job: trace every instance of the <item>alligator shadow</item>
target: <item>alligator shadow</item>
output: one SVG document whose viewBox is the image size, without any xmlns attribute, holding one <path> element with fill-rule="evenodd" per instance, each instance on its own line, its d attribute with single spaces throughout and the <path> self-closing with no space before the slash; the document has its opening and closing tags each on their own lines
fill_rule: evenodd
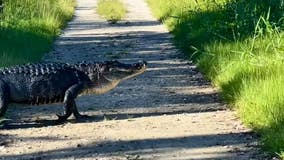
<svg viewBox="0 0 284 160">
<path fill-rule="evenodd" d="M 226 110 L 226 108 L 223 104 L 223 107 L 217 107 L 213 106 L 205 108 L 201 106 L 202 107 L 191 106 L 193 107 L 182 107 L 173 109 L 173 108 L 168 109 L 161 107 L 148 108 L 144 110 L 137 111 L 135 107 L 133 111 L 121 111 L 113 109 L 98 110 L 96 111 L 83 109 L 84 113 L 89 117 L 76 119 L 72 116 L 65 122 L 58 122 L 55 116 L 54 117 L 55 113 L 49 113 L 47 114 L 43 112 L 42 114 L 49 118 L 45 119 L 41 118 L 40 119 L 36 118 L 30 118 L 34 115 L 27 116 L 23 119 L 16 116 L 3 122 L 0 126 L 0 130 L 1 129 L 7 130 L 14 129 L 38 128 L 52 126 L 63 125 L 67 123 L 85 123 L 98 122 L 112 120 L 122 120 L 126 119 L 130 121 L 136 118 L 145 117 L 159 116 L 166 115 L 172 115 L 188 113 L 188 114 L 195 113 L 200 113 L 217 111 Z M 47 109 L 42 109 L 45 110 Z"/>
</svg>

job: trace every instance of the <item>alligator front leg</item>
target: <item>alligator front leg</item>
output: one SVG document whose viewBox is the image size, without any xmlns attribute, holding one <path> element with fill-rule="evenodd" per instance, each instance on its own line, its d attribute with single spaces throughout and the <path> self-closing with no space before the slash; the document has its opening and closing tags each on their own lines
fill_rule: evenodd
<svg viewBox="0 0 284 160">
<path fill-rule="evenodd" d="M 58 118 L 59 123 L 60 122 L 63 122 L 67 120 L 73 112 L 74 108 L 73 107 L 73 103 L 75 102 L 75 98 L 76 98 L 79 92 L 82 88 L 82 85 L 80 84 L 74 84 L 76 85 L 72 85 L 65 93 L 64 100 L 64 109 L 65 111 L 63 115 L 57 114 Z"/>
<path fill-rule="evenodd" d="M 3 117 L 8 108 L 8 96 L 9 92 L 7 91 L 9 91 L 6 85 L 3 81 L 0 81 L 0 117 Z"/>
<path fill-rule="evenodd" d="M 65 110 L 63 115 L 59 114 L 57 114 L 58 118 L 57 122 L 58 121 L 59 122 L 63 122 L 67 120 L 70 116 L 72 113 L 72 105 L 71 105 L 67 102 L 64 106 L 64 110 Z"/>
</svg>

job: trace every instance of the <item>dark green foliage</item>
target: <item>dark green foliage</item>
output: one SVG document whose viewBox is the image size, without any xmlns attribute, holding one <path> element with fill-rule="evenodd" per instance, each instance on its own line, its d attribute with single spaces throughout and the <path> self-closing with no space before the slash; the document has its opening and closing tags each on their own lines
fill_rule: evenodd
<svg viewBox="0 0 284 160">
<path fill-rule="evenodd" d="M 64 26 L 65 22 L 72 17 L 74 6 L 74 0 L 46 0 L 42 1 L 34 0 L 5 0 L 3 12 L 0 16 L 0 57 L 1 59 L 0 66 L 4 66 L 34 61 L 38 61 L 42 56 L 45 53 L 49 50 L 52 44 L 54 38 L 60 33 L 60 29 Z"/>
</svg>

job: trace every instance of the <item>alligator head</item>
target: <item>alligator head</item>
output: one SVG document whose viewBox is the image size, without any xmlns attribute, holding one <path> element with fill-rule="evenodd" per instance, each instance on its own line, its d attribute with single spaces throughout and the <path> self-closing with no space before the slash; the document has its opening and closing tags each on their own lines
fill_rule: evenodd
<svg viewBox="0 0 284 160">
<path fill-rule="evenodd" d="M 102 69 L 103 67 L 102 72 L 103 77 L 110 81 L 121 81 L 133 77 L 142 73 L 146 70 L 146 62 L 140 62 L 132 64 L 127 64 L 121 63 L 117 61 L 107 61 L 103 64 Z"/>
<path fill-rule="evenodd" d="M 88 76 L 91 81 L 91 85 L 90 86 L 86 91 L 88 93 L 102 94 L 110 90 L 115 87 L 118 83 L 122 81 L 138 75 L 142 73 L 146 70 L 146 67 L 147 63 L 143 61 L 144 62 L 141 62 L 130 64 L 121 63 L 115 60 L 116 61 L 107 61 L 103 63 L 98 63 L 85 65 L 84 70 L 83 68 L 84 71 Z M 80 67 L 80 70 L 82 70 L 82 67 Z"/>
</svg>

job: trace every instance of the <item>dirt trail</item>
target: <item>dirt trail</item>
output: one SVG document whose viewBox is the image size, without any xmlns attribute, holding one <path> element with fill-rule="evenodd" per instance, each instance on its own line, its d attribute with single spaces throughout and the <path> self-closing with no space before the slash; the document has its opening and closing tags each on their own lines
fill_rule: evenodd
<svg viewBox="0 0 284 160">
<path fill-rule="evenodd" d="M 126 20 L 115 24 L 109 24 L 95 13 L 96 0 L 79 0 L 74 19 L 69 24 L 55 44 L 53 51 L 45 57 L 43 61 L 58 61 L 71 63 L 83 60 L 94 60 L 98 61 L 116 58 L 125 62 L 130 62 L 140 60 L 145 60 L 149 63 L 149 67 L 145 74 L 122 83 L 115 89 L 107 94 L 96 96 L 92 95 L 79 97 L 77 101 L 80 112 L 93 116 L 88 120 L 77 122 L 72 117 L 67 124 L 59 125 L 54 125 L 55 113 L 62 111 L 60 105 L 53 105 L 36 107 L 32 106 L 10 106 L 8 115 L 12 119 L 5 128 L 0 130 L 0 159 L 101 159 L 105 160 L 114 159 L 136 160 L 141 159 L 246 159 L 264 159 L 259 151 L 255 136 L 241 124 L 232 111 L 226 110 L 224 105 L 219 100 L 217 93 L 196 69 L 194 65 L 184 59 L 182 55 L 172 44 L 172 37 L 162 25 L 153 18 L 144 0 L 123 0 L 127 6 L 129 12 Z"/>
</svg>

